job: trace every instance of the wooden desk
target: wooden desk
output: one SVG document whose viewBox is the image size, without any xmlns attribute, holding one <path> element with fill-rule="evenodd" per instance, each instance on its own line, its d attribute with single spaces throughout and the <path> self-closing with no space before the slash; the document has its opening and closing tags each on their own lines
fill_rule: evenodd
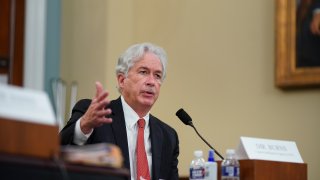
<svg viewBox="0 0 320 180">
<path fill-rule="evenodd" d="M 118 169 L 103 167 L 88 166 L 68 164 L 63 163 L 63 162 L 58 165 L 59 163 L 52 160 L 43 159 L 31 157 L 19 156 L 0 153 L 0 180 L 17 180 L 21 179 L 26 180 L 30 179 L 35 180 L 73 180 L 73 179 L 80 180 L 85 179 L 106 180 L 110 179 L 115 180 L 120 180 L 129 179 L 130 175 L 129 170 L 125 169 Z"/>
<path fill-rule="evenodd" d="M 254 160 L 239 160 L 240 164 L 240 180 L 307 180 L 307 164 L 303 163 L 296 163 L 278 162 L 274 161 Z M 221 161 L 217 161 L 218 165 L 218 175 L 217 180 L 221 180 Z M 185 177 L 181 177 L 178 179 L 183 180 L 187 180 L 190 178 L 187 176 Z"/>
</svg>

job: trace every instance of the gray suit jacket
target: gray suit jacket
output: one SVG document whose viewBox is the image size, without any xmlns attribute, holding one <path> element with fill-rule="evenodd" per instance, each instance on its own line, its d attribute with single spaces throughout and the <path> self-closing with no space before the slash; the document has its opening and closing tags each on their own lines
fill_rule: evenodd
<svg viewBox="0 0 320 180">
<path fill-rule="evenodd" d="M 150 125 L 151 147 L 152 155 L 152 179 L 156 180 L 161 179 L 171 179 L 178 180 L 178 167 L 179 143 L 178 136 L 175 130 L 154 116 L 150 115 L 149 123 Z M 113 112 L 110 116 L 114 121 L 110 124 L 105 124 L 101 127 L 95 128 L 89 139 L 87 140 L 86 144 L 103 143 L 101 142 L 111 143 L 119 146 L 122 152 L 124 160 L 124 167 L 130 169 L 127 134 L 126 131 L 124 115 L 120 97 L 117 99 L 112 101 L 108 106 Z M 73 144 L 74 131 L 76 122 L 87 110 L 91 102 L 89 99 L 83 99 L 77 102 L 72 111 L 72 115 L 67 124 L 60 133 L 61 141 L 61 145 Z"/>
</svg>

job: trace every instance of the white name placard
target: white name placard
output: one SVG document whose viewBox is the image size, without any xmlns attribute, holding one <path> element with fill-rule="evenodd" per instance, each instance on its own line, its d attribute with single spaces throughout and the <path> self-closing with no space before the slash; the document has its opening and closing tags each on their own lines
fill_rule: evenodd
<svg viewBox="0 0 320 180">
<path fill-rule="evenodd" d="M 303 163 L 303 161 L 301 157 L 295 142 L 291 141 L 276 140 L 259 138 L 245 137 L 240 137 L 240 142 L 236 151 L 236 156 L 237 154 L 238 159 L 251 159 L 266 160 L 286 162 Z"/>
<path fill-rule="evenodd" d="M 56 125 L 55 117 L 52 106 L 46 93 L 41 91 L 32 90 L 14 86 L 4 84 L 0 84 L 0 117 L 4 118 L 9 119 L 27 122 L 37 123 L 49 125 Z"/>
</svg>

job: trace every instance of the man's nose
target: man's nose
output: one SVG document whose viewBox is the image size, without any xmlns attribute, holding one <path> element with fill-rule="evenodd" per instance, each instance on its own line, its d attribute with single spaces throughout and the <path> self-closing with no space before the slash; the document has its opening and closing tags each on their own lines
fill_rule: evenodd
<svg viewBox="0 0 320 180">
<path fill-rule="evenodd" d="M 149 75 L 147 78 L 146 84 L 147 83 L 149 85 L 154 85 L 157 81 L 156 77 L 153 75 Z"/>
</svg>

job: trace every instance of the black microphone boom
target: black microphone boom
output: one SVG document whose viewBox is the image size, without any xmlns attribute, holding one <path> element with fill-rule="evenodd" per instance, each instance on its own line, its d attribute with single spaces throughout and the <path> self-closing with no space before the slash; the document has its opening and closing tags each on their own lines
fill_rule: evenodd
<svg viewBox="0 0 320 180">
<path fill-rule="evenodd" d="M 198 132 L 194 125 L 193 124 L 191 117 L 181 108 L 182 109 L 180 109 L 176 112 L 176 116 L 178 116 L 178 117 L 185 125 L 189 125 L 189 126 L 193 127 L 193 128 L 198 135 L 210 148 L 214 150 L 217 155 L 223 160 L 224 160 L 223 156 L 208 143 Z"/>
</svg>

